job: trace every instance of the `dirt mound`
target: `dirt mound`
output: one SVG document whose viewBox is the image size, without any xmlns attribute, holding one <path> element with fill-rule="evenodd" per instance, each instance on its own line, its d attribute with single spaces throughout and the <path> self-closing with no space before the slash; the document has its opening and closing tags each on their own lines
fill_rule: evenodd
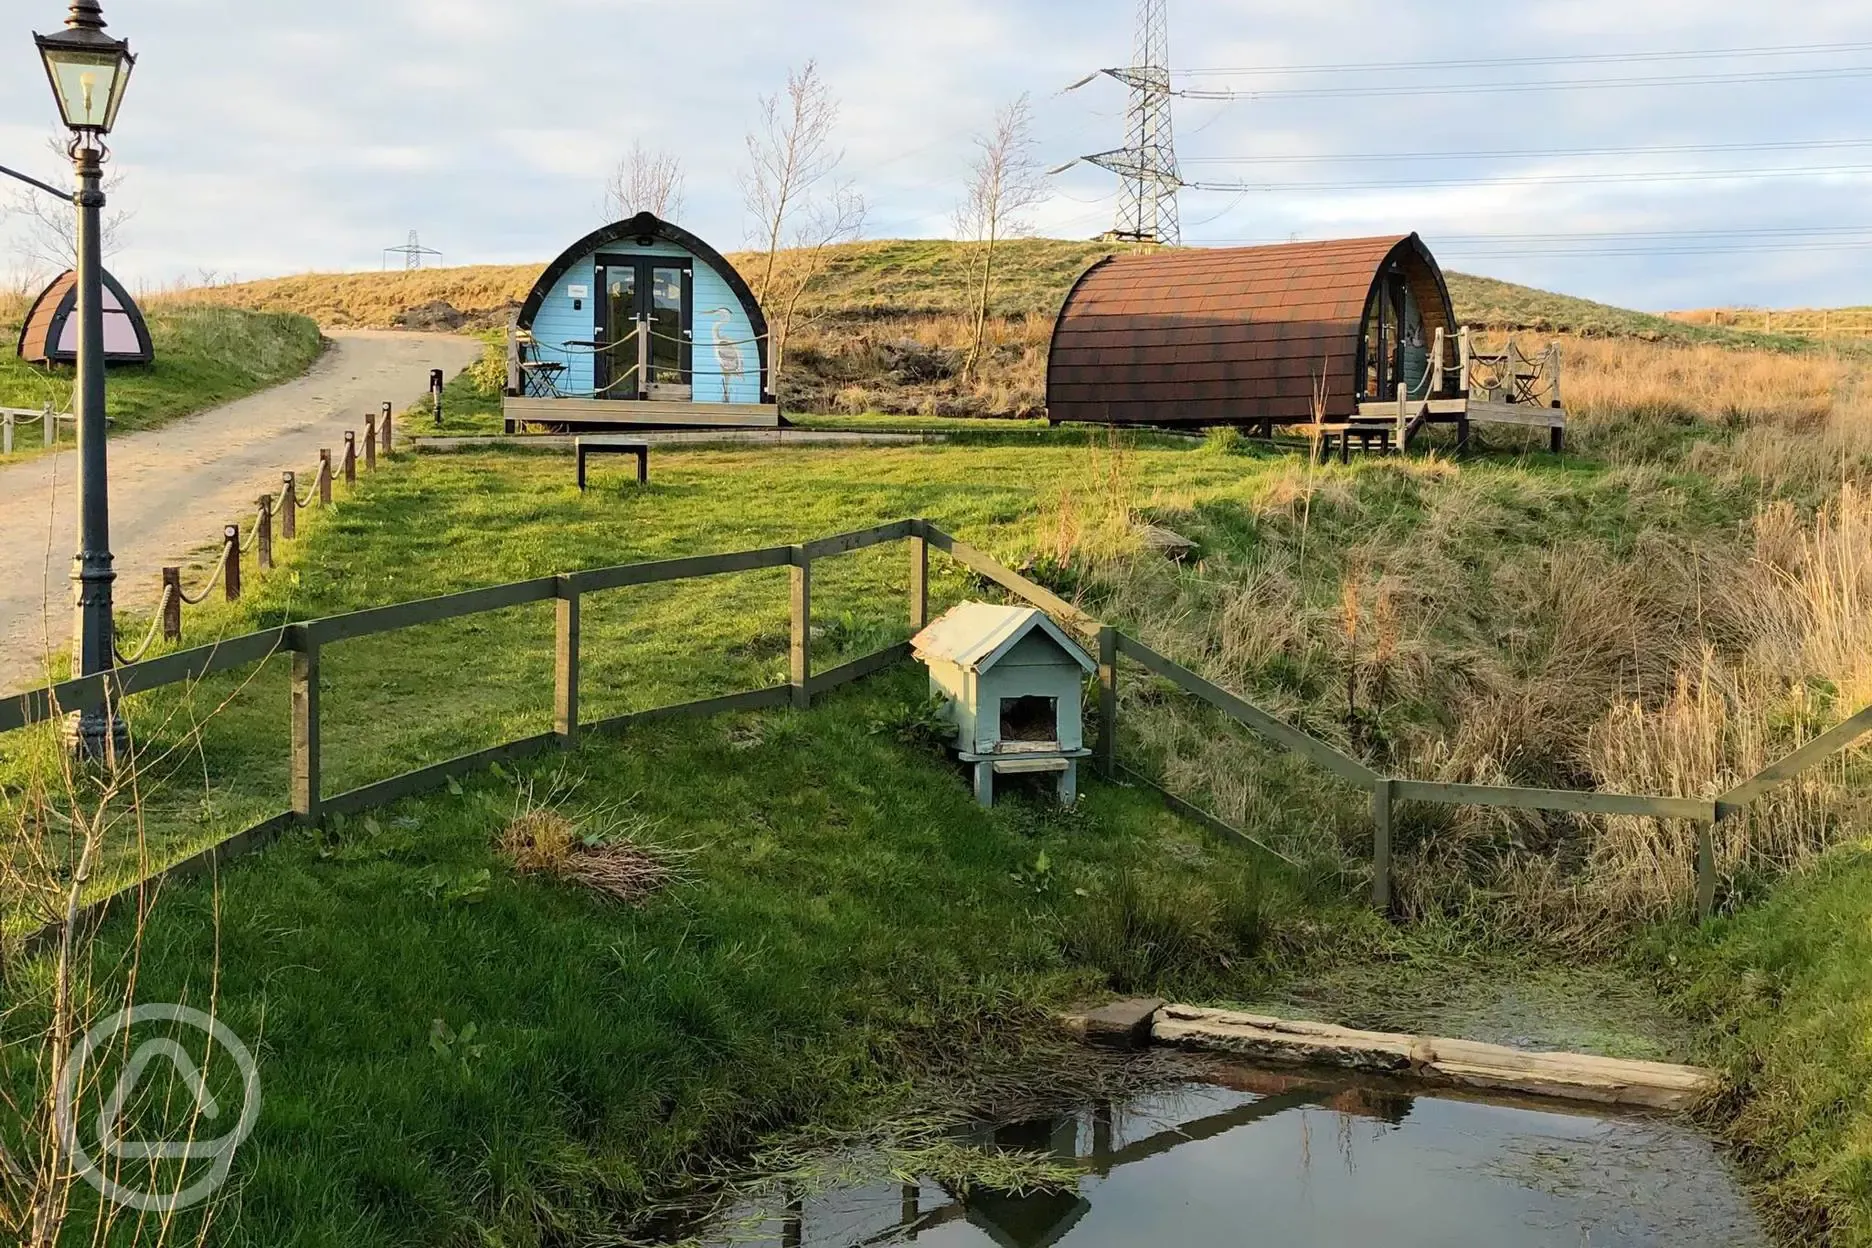
<svg viewBox="0 0 1872 1248">
<path fill-rule="evenodd" d="M 434 300 L 405 310 L 397 315 L 395 323 L 396 328 L 414 331 L 453 332 L 462 329 L 469 318 L 446 300 Z"/>
</svg>

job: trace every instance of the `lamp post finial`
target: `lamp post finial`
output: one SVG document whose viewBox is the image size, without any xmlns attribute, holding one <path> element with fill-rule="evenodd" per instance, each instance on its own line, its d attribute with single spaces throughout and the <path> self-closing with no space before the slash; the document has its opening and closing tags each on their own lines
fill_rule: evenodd
<svg viewBox="0 0 1872 1248">
<path fill-rule="evenodd" d="M 106 25 L 99 0 L 71 0 L 69 13 L 65 24 L 68 29 L 84 29 L 102 31 Z"/>
</svg>

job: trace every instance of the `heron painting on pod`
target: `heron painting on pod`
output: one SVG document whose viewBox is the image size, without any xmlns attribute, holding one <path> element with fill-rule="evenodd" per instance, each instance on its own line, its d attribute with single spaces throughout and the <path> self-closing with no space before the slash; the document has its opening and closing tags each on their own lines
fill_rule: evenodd
<svg viewBox="0 0 1872 1248">
<path fill-rule="evenodd" d="M 744 359 L 738 342 L 733 337 L 731 327 L 734 315 L 727 307 L 717 307 L 709 314 L 716 319 L 713 329 L 713 342 L 722 383 L 722 402 L 726 404 L 732 401 L 731 383 L 744 371 Z"/>
</svg>

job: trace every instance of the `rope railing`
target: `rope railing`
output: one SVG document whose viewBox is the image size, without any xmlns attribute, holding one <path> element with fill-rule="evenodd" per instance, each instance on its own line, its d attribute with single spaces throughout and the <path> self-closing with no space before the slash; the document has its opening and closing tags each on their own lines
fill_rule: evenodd
<svg viewBox="0 0 1872 1248">
<path fill-rule="evenodd" d="M 141 661 L 148 653 L 161 632 L 177 588 L 172 584 L 166 584 L 156 612 L 144 640 L 134 652 L 127 655 L 113 644 L 113 651 L 119 665 L 127 666 Z"/>
<path fill-rule="evenodd" d="M 664 334 L 656 330 L 652 329 L 648 331 L 652 337 L 684 344 L 694 343 L 699 345 L 705 341 L 710 345 L 719 346 L 729 345 L 736 346 L 754 345 L 771 339 L 772 334 L 758 335 L 745 339 L 722 339 L 711 337 L 705 340 L 696 339 L 691 336 L 675 336 Z"/>
<path fill-rule="evenodd" d="M 32 409 L 0 407 L 0 454 L 13 454 L 16 429 L 21 426 L 43 425 L 43 446 L 52 447 L 57 439 L 57 426 L 60 421 L 70 421 L 74 419 L 68 412 L 55 410 L 52 400 L 47 400 L 43 409 Z"/>
<path fill-rule="evenodd" d="M 329 463 L 322 463 L 320 468 L 315 474 L 314 483 L 303 497 L 294 494 L 296 506 L 301 509 L 308 508 L 320 495 L 320 484 L 329 466 Z"/>
<path fill-rule="evenodd" d="M 195 606 L 204 603 L 220 583 L 228 565 L 228 561 L 224 544 L 222 557 L 217 560 L 214 574 L 197 596 L 191 596 L 185 591 L 178 592 L 180 600 L 184 605 Z"/>
<path fill-rule="evenodd" d="M 240 551 L 244 554 L 252 552 L 260 542 L 262 526 L 271 515 L 271 508 L 259 508 L 257 512 L 250 536 L 240 544 Z"/>
<path fill-rule="evenodd" d="M 255 501 L 250 528 L 243 536 L 241 524 L 226 525 L 212 575 L 194 594 L 183 588 L 180 567 L 163 567 L 163 586 L 149 633 L 133 654 L 115 653 L 120 664 L 131 665 L 147 655 L 158 637 L 174 642 L 182 638 L 182 607 L 203 605 L 221 587 L 228 601 L 238 601 L 242 591 L 242 557 L 257 553 L 256 569 L 265 572 L 274 566 L 273 548 L 276 537 L 290 541 L 298 537 L 297 512 L 332 502 L 332 489 L 338 473 L 330 448 L 319 451 L 319 461 L 309 486 L 301 493 L 297 473 L 282 472 L 280 493 L 262 495 Z M 365 423 L 370 439 L 359 456 L 355 431 L 344 432 L 344 477 L 354 483 L 359 470 L 375 470 L 380 456 L 389 454 L 392 442 L 392 404 L 384 403 L 381 417 L 373 411 Z"/>
</svg>

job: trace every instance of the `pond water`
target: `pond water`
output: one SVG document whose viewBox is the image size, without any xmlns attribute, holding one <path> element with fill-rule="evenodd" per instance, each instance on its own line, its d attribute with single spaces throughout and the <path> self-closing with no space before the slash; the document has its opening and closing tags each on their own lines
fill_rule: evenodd
<svg viewBox="0 0 1872 1248">
<path fill-rule="evenodd" d="M 1759 1248 L 1769 1243 L 1713 1145 L 1690 1128 L 1662 1117 L 1578 1113 L 1552 1104 L 1512 1103 L 1307 1080 L 1230 1068 L 1205 1081 L 1134 1100 L 980 1131 L 979 1144 L 1048 1154 L 1081 1170 L 1076 1189 L 1024 1196 L 976 1191 L 961 1199 L 936 1184 L 869 1184 L 782 1201 L 782 1208 L 748 1210 L 714 1243 L 792 1246 L 922 1245 L 928 1248 L 1044 1248 L 1061 1243 L 1073 1248 L 1345 1245 L 1594 1248 Z"/>
</svg>

